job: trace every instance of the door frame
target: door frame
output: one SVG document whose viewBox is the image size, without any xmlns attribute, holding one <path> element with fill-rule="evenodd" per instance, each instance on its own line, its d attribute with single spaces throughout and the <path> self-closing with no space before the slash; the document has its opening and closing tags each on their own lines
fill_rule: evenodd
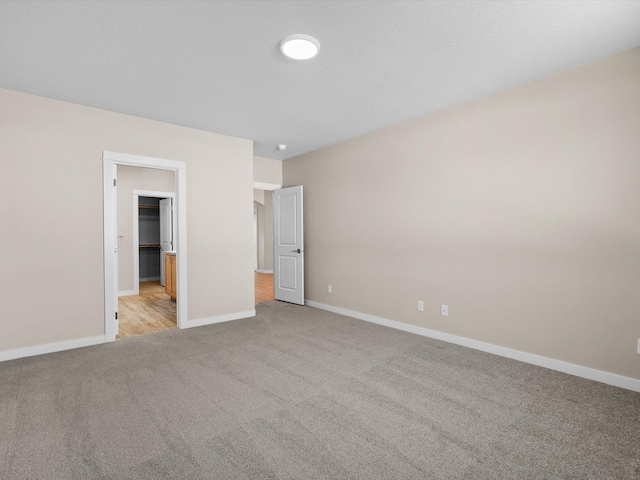
<svg viewBox="0 0 640 480">
<path fill-rule="evenodd" d="M 133 263 L 134 295 L 139 295 L 139 285 L 140 281 L 139 274 L 139 196 L 163 199 L 170 198 L 175 199 L 175 193 L 171 192 L 150 191 L 134 189 L 132 194 L 133 202 Z M 178 214 L 175 211 L 175 204 L 172 208 L 175 214 L 172 226 L 173 228 L 173 238 L 177 239 L 176 228 Z"/>
<path fill-rule="evenodd" d="M 175 248 L 177 259 L 177 327 L 181 329 L 187 327 L 187 248 L 186 241 L 187 237 L 186 192 L 186 162 L 113 152 L 103 151 L 103 211 L 104 251 L 104 292 L 105 336 L 106 342 L 113 342 L 116 338 L 118 294 L 117 281 L 117 234 L 116 230 L 117 208 L 117 198 L 115 194 L 116 176 L 116 166 L 119 165 L 175 171 L 175 208 L 177 219 L 176 225 L 177 235 Z"/>
</svg>

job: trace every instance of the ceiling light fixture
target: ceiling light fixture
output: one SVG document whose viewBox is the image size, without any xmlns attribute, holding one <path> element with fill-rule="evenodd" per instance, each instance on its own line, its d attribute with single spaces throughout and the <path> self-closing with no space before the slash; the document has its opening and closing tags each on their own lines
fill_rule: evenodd
<svg viewBox="0 0 640 480">
<path fill-rule="evenodd" d="M 308 35 L 300 34 L 288 35 L 283 39 L 280 45 L 281 52 L 288 57 L 297 60 L 305 60 L 315 57 L 319 51 L 320 45 L 317 39 Z"/>
<path fill-rule="evenodd" d="M 277 144 L 277 149 L 281 151 L 282 151 L 286 150 L 287 146 L 288 145 L 283 144 L 279 144 L 278 146 Z"/>
</svg>

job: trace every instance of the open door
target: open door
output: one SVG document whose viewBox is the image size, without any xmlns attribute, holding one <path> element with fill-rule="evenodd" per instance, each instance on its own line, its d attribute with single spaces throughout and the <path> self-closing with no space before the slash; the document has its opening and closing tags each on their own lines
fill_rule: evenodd
<svg viewBox="0 0 640 480">
<path fill-rule="evenodd" d="M 304 249 L 303 226 L 303 186 L 297 186 L 273 190 L 274 250 L 274 281 L 275 299 L 297 304 L 304 305 Z"/>
<path fill-rule="evenodd" d="M 160 284 L 165 287 L 165 278 L 166 274 L 165 269 L 165 253 L 173 251 L 173 229 L 172 206 L 172 198 L 160 200 L 159 204 L 160 208 Z"/>
</svg>

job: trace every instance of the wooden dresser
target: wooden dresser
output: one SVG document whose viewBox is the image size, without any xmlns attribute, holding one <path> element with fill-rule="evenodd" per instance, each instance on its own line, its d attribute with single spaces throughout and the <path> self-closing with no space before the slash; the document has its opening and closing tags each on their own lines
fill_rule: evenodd
<svg viewBox="0 0 640 480">
<path fill-rule="evenodd" d="M 177 291 L 176 284 L 176 257 L 175 253 L 165 253 L 165 292 L 170 295 L 171 299 L 176 300 Z"/>
</svg>

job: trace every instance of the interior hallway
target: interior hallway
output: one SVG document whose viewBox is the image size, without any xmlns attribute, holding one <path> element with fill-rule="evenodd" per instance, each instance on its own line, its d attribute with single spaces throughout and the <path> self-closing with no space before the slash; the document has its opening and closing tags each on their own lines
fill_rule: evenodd
<svg viewBox="0 0 640 480">
<path fill-rule="evenodd" d="M 176 317 L 177 319 L 176 304 L 165 291 L 158 281 L 140 282 L 139 287 L 139 295 L 123 296 L 118 299 L 119 331 L 117 338 L 121 338 L 177 328 Z"/>
<path fill-rule="evenodd" d="M 274 293 L 273 274 L 260 273 L 256 272 L 255 275 L 255 304 L 257 305 L 261 303 L 269 301 L 274 300 Z"/>
</svg>

